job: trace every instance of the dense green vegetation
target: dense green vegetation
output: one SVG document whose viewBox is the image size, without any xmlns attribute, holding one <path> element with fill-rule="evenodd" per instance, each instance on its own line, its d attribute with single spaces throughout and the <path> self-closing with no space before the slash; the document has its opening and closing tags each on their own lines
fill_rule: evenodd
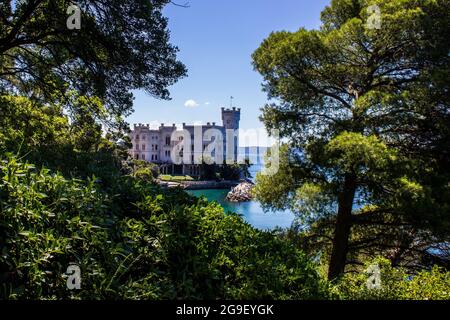
<svg viewBox="0 0 450 320">
<path fill-rule="evenodd" d="M 76 2 L 82 13 L 81 29 L 71 29 L 67 28 L 67 10 L 74 1 L 66 0 L 27 0 L 25 1 L 1 1 L 0 6 L 0 89 L 18 93 L 45 102 L 61 103 L 68 110 L 77 110 L 70 97 L 73 91 L 83 95 L 96 119 L 100 120 L 117 129 L 123 129 L 127 126 L 122 117 L 131 113 L 133 96 L 131 90 L 140 89 L 157 98 L 169 99 L 168 87 L 186 74 L 186 68 L 176 58 L 177 48 L 170 44 L 166 18 L 162 14 L 162 10 L 169 0 L 111 0 L 107 1 L 81 0 Z M 100 112 L 94 107 L 100 98 L 104 107 Z"/>
<path fill-rule="evenodd" d="M 257 231 L 236 215 L 225 215 L 221 207 L 190 196 L 182 190 L 163 190 L 154 184 L 124 175 L 106 193 L 93 178 L 83 181 L 65 178 L 61 175 L 20 162 L 13 156 L 2 157 L 0 168 L 0 206 L 1 212 L 0 235 L 0 281 L 2 298 L 21 298 L 144 299 L 207 298 L 247 299 L 253 298 L 302 299 L 325 297 L 325 290 L 312 263 L 295 247 L 269 233 Z M 77 263 L 82 269 L 82 290 L 67 291 L 64 275 L 70 263 Z"/>
<path fill-rule="evenodd" d="M 200 178 L 202 180 L 239 180 L 242 176 L 247 178 L 251 175 L 248 170 L 249 166 L 249 162 L 248 161 L 244 163 L 240 164 L 229 164 L 225 163 L 219 165 L 219 164 L 203 162 L 202 167 Z"/>
<path fill-rule="evenodd" d="M 0 299 L 435 299 L 450 299 L 450 272 L 434 264 L 449 265 L 428 253 L 431 245 L 444 245 L 449 242 L 448 133 L 448 42 L 446 30 L 449 10 L 447 1 L 334 0 L 324 12 L 322 30 L 273 33 L 254 54 L 255 68 L 263 74 L 269 94 L 281 102 L 264 107 L 262 119 L 269 129 L 279 126 L 288 143 L 281 148 L 280 171 L 272 177 L 258 177 L 257 196 L 268 207 L 289 207 L 297 213 L 300 223 L 289 230 L 266 232 L 257 230 L 234 214 L 225 214 L 221 206 L 191 196 L 180 189 L 163 189 L 154 182 L 160 174 L 157 166 L 128 158 L 129 139 L 123 118 L 131 111 L 132 89 L 143 89 L 156 97 L 169 98 L 167 87 L 185 74 L 185 67 L 175 59 L 176 48 L 169 44 L 167 22 L 160 12 L 168 0 L 116 1 L 79 1 L 87 27 L 77 31 L 65 28 L 67 0 L 31 0 L 18 2 L 7 1 L 0 4 Z M 247 165 L 205 165 L 202 179 L 237 179 L 242 171 L 248 175 Z M 363 25 L 366 6 L 375 2 L 383 8 L 385 31 L 367 30 Z M 67 290 L 66 271 L 71 263 L 81 267 L 81 290 Z M 380 268 L 382 288 L 368 290 L 366 268 L 375 264 Z M 358 209 L 348 205 L 355 197 L 359 203 Z"/>
<path fill-rule="evenodd" d="M 377 264 L 380 268 L 381 287 L 378 289 L 367 289 L 367 283 L 368 277 L 366 273 L 350 274 L 346 274 L 337 285 L 330 288 L 331 296 L 338 299 L 377 300 L 375 299 L 404 300 L 428 300 L 432 299 L 439 300 L 446 300 L 450 299 L 450 273 L 443 270 L 436 266 L 429 270 L 423 270 L 413 275 L 409 271 L 402 268 L 393 268 L 389 260 L 382 258 L 378 258 L 371 262 L 366 264 L 367 269 L 370 265 Z"/>
<path fill-rule="evenodd" d="M 221 207 L 195 198 L 180 190 L 163 190 L 153 182 L 159 174 L 155 166 L 142 161 L 128 160 L 122 144 L 115 142 L 113 136 L 102 137 L 100 127 L 88 113 L 70 118 L 56 105 L 39 103 L 25 97 L 5 95 L 0 97 L 2 109 L 0 140 L 0 279 L 1 297 L 11 299 L 31 298 L 48 299 L 74 298 L 93 299 L 114 299 L 235 298 L 317 298 L 325 296 L 326 290 L 313 266 L 305 256 L 289 242 L 278 239 L 275 235 L 255 230 L 238 216 L 225 215 Z M 82 291 L 69 291 L 66 286 L 65 272 L 70 263 L 77 263 L 82 269 Z M 84 100 L 80 96 L 79 115 Z"/>
<path fill-rule="evenodd" d="M 300 246 L 313 257 L 319 256 L 328 269 L 328 280 L 335 280 L 349 272 L 361 272 L 366 261 L 377 256 L 388 258 L 394 266 L 408 268 L 412 272 L 437 264 L 450 268 L 450 153 L 449 77 L 450 73 L 450 2 L 446 0 L 332 0 L 321 16 L 322 24 L 319 30 L 300 29 L 295 32 L 273 32 L 253 54 L 254 67 L 264 78 L 263 88 L 274 102 L 262 108 L 262 120 L 268 129 L 277 129 L 285 142 L 280 151 L 280 170 L 273 176 L 258 176 L 255 194 L 267 208 L 291 208 L 299 218 Z M 368 8 L 375 5 L 381 14 L 375 18 Z M 375 19 L 379 19 L 379 28 L 370 24 Z"/>
</svg>

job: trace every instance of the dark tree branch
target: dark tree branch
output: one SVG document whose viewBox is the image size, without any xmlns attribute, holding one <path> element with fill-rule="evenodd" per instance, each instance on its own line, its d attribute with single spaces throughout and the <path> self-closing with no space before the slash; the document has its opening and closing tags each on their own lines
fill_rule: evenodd
<svg viewBox="0 0 450 320">
<path fill-rule="evenodd" d="M 185 2 L 184 4 L 179 4 L 173 1 L 170 2 L 170 3 L 176 6 L 185 8 L 189 8 L 190 6 L 189 2 Z"/>
</svg>

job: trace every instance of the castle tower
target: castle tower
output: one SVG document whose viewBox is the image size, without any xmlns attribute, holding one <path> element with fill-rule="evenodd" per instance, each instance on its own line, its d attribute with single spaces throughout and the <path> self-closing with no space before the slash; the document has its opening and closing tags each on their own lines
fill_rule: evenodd
<svg viewBox="0 0 450 320">
<path fill-rule="evenodd" d="M 239 141 L 239 130 L 240 112 L 240 108 L 234 108 L 229 109 L 221 108 L 222 116 L 222 120 L 226 138 L 225 149 L 231 148 L 233 145 L 233 150 L 232 155 L 228 155 L 226 150 L 225 153 L 227 158 L 227 162 L 232 160 L 233 162 L 237 162 L 238 155 Z M 234 143 L 230 145 L 230 138 L 229 133 L 230 129 L 234 130 L 233 137 Z"/>
<path fill-rule="evenodd" d="M 231 109 L 226 109 L 222 107 L 221 112 L 222 110 L 222 117 L 223 125 L 225 129 L 239 129 L 240 113 L 240 108 L 236 108 L 234 107 Z"/>
</svg>

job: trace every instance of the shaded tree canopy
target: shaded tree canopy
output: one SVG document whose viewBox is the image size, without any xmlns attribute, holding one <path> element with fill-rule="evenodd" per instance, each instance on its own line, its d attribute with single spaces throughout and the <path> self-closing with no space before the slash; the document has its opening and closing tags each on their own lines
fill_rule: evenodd
<svg viewBox="0 0 450 320">
<path fill-rule="evenodd" d="M 186 74 L 186 68 L 176 58 L 177 48 L 169 43 L 169 33 L 167 27 L 167 20 L 160 12 L 169 0 L 119 0 L 97 1 L 81 0 L 76 2 L 81 11 L 81 28 L 72 30 L 67 27 L 68 9 L 73 1 L 59 0 L 28 0 L 24 1 L 0 1 L 0 90 L 26 95 L 47 102 L 65 101 L 67 93 L 72 89 L 82 96 L 100 98 L 106 107 L 107 113 L 101 115 L 112 123 L 119 123 L 119 117 L 128 115 L 132 109 L 132 90 L 142 89 L 154 97 L 165 99 L 169 98 L 168 87 Z"/>
<path fill-rule="evenodd" d="M 320 231 L 322 239 L 331 243 L 328 248 L 329 278 L 334 279 L 343 273 L 349 264 L 355 263 L 370 250 L 387 255 L 397 264 L 414 255 L 413 263 L 417 263 L 417 252 L 425 253 L 430 244 L 448 240 L 450 233 L 449 149 L 450 143 L 450 116 L 448 100 L 450 67 L 450 2 L 444 0 L 410 1 L 390 0 L 334 0 L 322 13 L 322 25 L 320 30 L 301 29 L 296 32 L 274 32 L 266 39 L 253 55 L 254 67 L 264 78 L 263 88 L 272 102 L 263 108 L 262 120 L 268 129 L 279 129 L 281 136 L 290 142 L 282 149 L 281 170 L 273 177 L 259 176 L 256 191 L 258 197 L 267 207 L 292 207 L 310 227 Z M 380 29 L 371 27 L 367 24 L 373 17 L 369 8 L 375 4 L 380 10 Z"/>
</svg>

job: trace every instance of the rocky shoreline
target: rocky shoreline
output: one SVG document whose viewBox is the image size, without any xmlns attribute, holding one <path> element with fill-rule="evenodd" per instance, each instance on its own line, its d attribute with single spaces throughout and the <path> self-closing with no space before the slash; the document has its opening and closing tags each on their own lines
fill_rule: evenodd
<svg viewBox="0 0 450 320">
<path fill-rule="evenodd" d="M 251 201 L 253 198 L 251 191 L 254 186 L 253 182 L 245 181 L 238 184 L 238 185 L 231 189 L 226 198 L 228 201 L 233 202 L 240 202 Z"/>
<path fill-rule="evenodd" d="M 182 188 L 186 190 L 216 189 L 231 189 L 226 196 L 226 200 L 232 202 L 244 202 L 253 200 L 253 196 L 251 191 L 255 184 L 249 180 L 238 182 L 240 181 L 184 181 L 180 182 L 170 181 L 158 181 L 158 184 L 163 187 L 170 188 Z"/>
</svg>

